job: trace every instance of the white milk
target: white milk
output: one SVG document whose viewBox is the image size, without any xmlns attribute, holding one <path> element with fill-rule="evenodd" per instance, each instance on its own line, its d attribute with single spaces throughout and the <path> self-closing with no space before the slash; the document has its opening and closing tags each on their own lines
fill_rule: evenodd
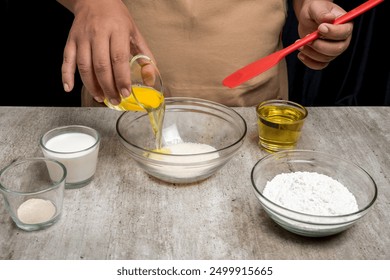
<svg viewBox="0 0 390 280">
<path fill-rule="evenodd" d="M 67 171 L 66 183 L 69 184 L 82 182 L 91 178 L 95 174 L 96 169 L 99 145 L 95 145 L 97 141 L 93 136 L 84 133 L 76 132 L 69 132 L 55 136 L 47 141 L 45 145 L 46 149 L 43 149 L 44 155 L 49 158 L 55 159 L 64 164 Z"/>
</svg>

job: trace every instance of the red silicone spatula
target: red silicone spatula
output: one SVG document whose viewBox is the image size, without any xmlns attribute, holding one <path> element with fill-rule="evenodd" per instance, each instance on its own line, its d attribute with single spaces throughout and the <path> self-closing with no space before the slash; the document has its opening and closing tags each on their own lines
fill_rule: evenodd
<svg viewBox="0 0 390 280">
<path fill-rule="evenodd" d="M 233 88 L 268 70 L 274 66 L 279 62 L 286 56 L 296 50 L 310 42 L 318 38 L 319 34 L 317 30 L 285 48 L 260 59 L 242 68 L 228 76 L 223 80 L 223 85 L 228 87 Z M 332 24 L 342 24 L 350 21 L 356 17 L 369 10 L 385 0 L 369 0 L 336 19 Z"/>
</svg>

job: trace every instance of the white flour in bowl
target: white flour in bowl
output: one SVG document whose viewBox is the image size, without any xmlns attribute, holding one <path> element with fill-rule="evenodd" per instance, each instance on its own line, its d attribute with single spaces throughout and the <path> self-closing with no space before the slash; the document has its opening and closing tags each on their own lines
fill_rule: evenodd
<svg viewBox="0 0 390 280">
<path fill-rule="evenodd" d="M 331 216 L 347 214 L 358 211 L 358 207 L 355 196 L 343 185 L 336 180 L 328 176 L 314 172 L 292 172 L 290 173 L 283 173 L 276 176 L 270 181 L 268 181 L 263 191 L 263 195 L 272 201 L 284 207 L 298 212 L 315 215 L 327 216 Z"/>
<path fill-rule="evenodd" d="M 175 144 L 165 146 L 160 150 L 170 156 L 151 154 L 149 154 L 149 158 L 165 161 L 173 163 L 192 163 L 201 162 L 217 158 L 219 157 L 217 150 L 213 147 L 209 145 L 198 143 L 185 142 L 181 143 Z M 211 154 L 206 154 L 210 152 L 216 152 Z M 170 155 L 178 155 L 177 157 Z M 198 155 L 202 153 L 204 155 Z M 187 155 L 185 156 L 179 156 L 181 155 Z"/>
<path fill-rule="evenodd" d="M 147 156 L 152 159 L 159 161 L 161 164 L 153 164 L 153 171 L 159 174 L 160 179 L 163 176 L 166 181 L 185 182 L 191 182 L 197 178 L 202 178 L 213 172 L 220 163 L 215 161 L 209 162 L 211 160 L 219 158 L 219 154 L 214 147 L 206 144 L 186 142 L 174 144 L 165 146 L 160 150 L 163 154 L 149 153 Z"/>
</svg>

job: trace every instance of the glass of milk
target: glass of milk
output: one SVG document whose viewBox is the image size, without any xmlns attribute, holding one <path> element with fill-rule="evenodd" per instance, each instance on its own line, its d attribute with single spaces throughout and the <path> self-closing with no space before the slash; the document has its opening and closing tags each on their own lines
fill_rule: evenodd
<svg viewBox="0 0 390 280">
<path fill-rule="evenodd" d="M 65 166 L 67 171 L 66 184 L 66 189 L 79 188 L 85 186 L 91 182 L 95 173 L 98 159 L 98 154 L 100 142 L 100 134 L 94 129 L 89 127 L 78 125 L 70 125 L 55 128 L 45 133 L 40 140 L 40 145 L 45 157 L 57 160 Z M 53 176 L 56 176 L 53 170 Z"/>
<path fill-rule="evenodd" d="M 63 199 L 65 186 L 66 170 L 65 166 L 56 160 L 44 158 L 30 158 L 17 160 L 13 162 L 0 171 L 0 191 L 4 197 L 6 209 L 17 226 L 22 229 L 28 231 L 40 230 L 49 227 L 59 220 L 62 212 Z M 56 174 L 53 177 L 51 173 Z"/>
</svg>

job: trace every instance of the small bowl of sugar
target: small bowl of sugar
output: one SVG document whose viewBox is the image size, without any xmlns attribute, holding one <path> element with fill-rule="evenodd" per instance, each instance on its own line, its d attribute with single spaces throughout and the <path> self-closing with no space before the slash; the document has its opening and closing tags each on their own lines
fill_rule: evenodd
<svg viewBox="0 0 390 280">
<path fill-rule="evenodd" d="M 246 137 L 247 127 L 245 120 L 234 109 L 218 103 L 198 98 L 176 97 L 167 97 L 165 101 L 165 107 L 164 116 L 158 115 L 154 116 L 153 113 L 127 111 L 117 119 L 116 128 L 119 139 L 130 156 L 144 172 L 167 183 L 189 184 L 203 180 L 213 175 L 224 166 L 235 155 L 242 145 Z"/>
<path fill-rule="evenodd" d="M 349 228 L 366 215 L 376 201 L 377 195 L 377 186 L 373 179 L 363 168 L 352 162 L 327 153 L 309 150 L 292 150 L 283 151 L 268 155 L 258 161 L 254 166 L 251 173 L 251 178 L 253 189 L 263 208 L 270 218 L 285 229 L 299 235 L 311 237 L 321 237 L 337 234 Z"/>
</svg>

